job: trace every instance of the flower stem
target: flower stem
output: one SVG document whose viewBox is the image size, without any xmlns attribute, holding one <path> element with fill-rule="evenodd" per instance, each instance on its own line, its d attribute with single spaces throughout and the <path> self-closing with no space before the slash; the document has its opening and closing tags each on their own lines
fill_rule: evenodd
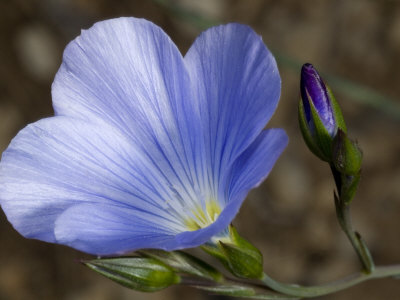
<svg viewBox="0 0 400 300">
<path fill-rule="evenodd" d="M 278 292 L 293 296 L 302 297 L 315 297 L 329 294 L 343 290 L 368 280 L 389 277 L 393 277 L 400 276 L 400 265 L 394 265 L 392 266 L 384 266 L 376 267 L 371 273 L 367 274 L 363 272 L 351 275 L 343 279 L 326 284 L 313 286 L 304 286 L 292 284 L 281 283 L 273 279 L 264 273 L 264 274 L 261 280 L 266 286 Z"/>
<path fill-rule="evenodd" d="M 342 212 L 343 220 L 340 222 L 342 229 L 348 238 L 354 249 L 363 267 L 363 271 L 366 273 L 371 273 L 375 268 L 373 260 L 369 250 L 366 245 L 364 241 L 359 233 L 353 230 L 352 225 L 350 212 L 350 208 L 351 207 L 347 206 L 342 208 Z"/>
<path fill-rule="evenodd" d="M 348 238 L 356 253 L 363 267 L 363 271 L 368 274 L 372 272 L 374 268 L 374 263 L 372 257 L 368 248 L 361 236 L 358 232 L 354 231 L 352 224 L 350 210 L 350 204 L 352 200 L 359 181 L 360 176 L 348 176 L 337 171 L 333 165 L 330 166 L 335 180 L 338 195 L 335 192 L 334 196 L 337 218 L 342 229 Z"/>
</svg>

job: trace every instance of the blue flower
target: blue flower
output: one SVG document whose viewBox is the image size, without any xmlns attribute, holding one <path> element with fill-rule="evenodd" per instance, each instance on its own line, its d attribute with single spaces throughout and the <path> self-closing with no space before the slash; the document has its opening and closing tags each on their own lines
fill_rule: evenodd
<svg viewBox="0 0 400 300">
<path fill-rule="evenodd" d="M 120 18 L 97 23 L 69 44 L 64 52 L 63 61 L 52 85 L 52 94 L 55 116 L 29 125 L 18 133 L 2 156 L 0 175 L 0 203 L 10 222 L 25 237 L 67 245 L 85 252 L 101 255 L 118 254 L 142 248 L 156 248 L 170 250 L 201 245 L 225 229 L 236 215 L 249 190 L 262 182 L 287 144 L 286 134 L 280 129 L 262 130 L 275 110 L 280 94 L 280 79 L 275 60 L 258 35 L 248 26 L 233 24 L 211 28 L 200 35 L 184 57 L 166 34 L 156 25 L 142 19 Z"/>
</svg>

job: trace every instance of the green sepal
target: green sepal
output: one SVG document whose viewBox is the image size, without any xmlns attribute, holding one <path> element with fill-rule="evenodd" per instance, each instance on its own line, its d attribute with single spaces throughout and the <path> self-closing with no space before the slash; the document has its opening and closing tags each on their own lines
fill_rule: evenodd
<svg viewBox="0 0 400 300">
<path fill-rule="evenodd" d="M 258 279 L 262 277 L 263 268 L 262 263 L 262 255 L 259 250 L 252 245 L 246 247 L 227 244 L 220 242 L 220 244 L 225 254 L 228 259 L 229 266 L 231 271 L 236 277 L 243 278 L 247 278 Z"/>
<path fill-rule="evenodd" d="M 315 143 L 313 137 L 306 119 L 303 101 L 301 100 L 299 101 L 298 114 L 299 124 L 301 132 L 303 136 L 303 138 L 311 152 L 318 157 L 322 159 L 323 159 L 323 155 Z"/>
<path fill-rule="evenodd" d="M 310 151 L 322 160 L 327 162 L 331 162 L 332 152 L 332 145 L 333 137 L 329 133 L 325 127 L 312 101 L 308 98 L 307 100 L 309 104 L 311 112 L 311 121 L 314 125 L 313 132 L 312 132 L 308 123 L 306 119 L 305 111 L 303 102 L 300 98 L 298 113 L 300 129 L 302 133 L 304 139 Z M 334 101 L 336 106 L 338 106 L 335 100 Z"/>
<path fill-rule="evenodd" d="M 117 258 L 99 259 L 83 262 L 86 266 L 108 278 L 128 288 L 144 292 L 154 292 L 169 287 L 169 286 L 180 282 L 180 277 L 169 267 L 155 259 L 150 258 L 128 257 L 123 258 Z"/>
<path fill-rule="evenodd" d="M 361 168 L 362 156 L 362 152 L 356 143 L 350 140 L 347 136 L 345 132 L 339 129 L 334 139 L 333 144 L 332 159 L 334 167 L 338 171 L 342 174 L 349 175 L 356 175 L 360 173 Z"/>
<path fill-rule="evenodd" d="M 210 280 L 218 282 L 222 281 L 223 275 L 216 269 L 205 262 L 187 253 L 180 251 L 175 251 L 169 252 L 161 250 L 155 249 L 140 250 L 138 253 L 151 258 L 158 260 L 174 269 L 178 273 L 183 273 Z"/>
<path fill-rule="evenodd" d="M 313 136 L 314 142 L 319 150 L 321 154 L 320 158 L 327 162 L 331 162 L 332 152 L 332 147 L 333 137 L 329 133 L 323 123 L 312 101 L 308 100 L 309 102 L 311 112 L 311 116 L 314 127 L 315 132 Z"/>
<path fill-rule="evenodd" d="M 332 92 L 329 86 L 327 84 L 326 86 L 328 97 L 330 102 L 334 117 L 335 123 L 338 129 L 340 129 L 345 133 L 347 133 L 347 129 L 343 116 L 341 109 Z"/>
<path fill-rule="evenodd" d="M 220 260 L 223 265 L 234 275 L 239 278 L 260 279 L 263 274 L 263 258 L 261 252 L 253 245 L 239 235 L 234 227 L 230 226 L 229 231 L 229 239 L 226 239 L 217 241 L 213 244 L 206 244 L 201 247 L 204 251 Z"/>
</svg>

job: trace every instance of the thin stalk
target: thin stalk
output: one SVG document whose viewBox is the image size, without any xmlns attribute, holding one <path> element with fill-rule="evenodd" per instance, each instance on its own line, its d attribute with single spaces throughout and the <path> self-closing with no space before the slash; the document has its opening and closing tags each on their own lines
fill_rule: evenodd
<svg viewBox="0 0 400 300">
<path fill-rule="evenodd" d="M 333 165 L 331 165 L 331 169 L 335 182 L 337 189 L 338 195 L 334 195 L 337 218 L 342 229 L 348 238 L 358 257 L 363 267 L 363 271 L 366 273 L 371 273 L 374 268 L 374 263 L 371 255 L 369 250 L 367 246 L 362 239 L 360 235 L 353 228 L 350 211 L 350 203 L 354 195 L 351 195 L 348 201 L 343 200 L 347 198 L 346 192 L 343 192 L 343 187 L 347 185 L 345 181 L 347 177 L 341 174 L 337 171 Z"/>
<path fill-rule="evenodd" d="M 261 280 L 264 284 L 266 286 L 278 292 L 297 297 L 315 297 L 329 294 L 343 290 L 365 281 L 387 277 L 395 277 L 400 276 L 400 265 L 394 265 L 392 266 L 383 266 L 377 267 L 369 275 L 361 272 L 327 284 L 312 286 L 305 286 L 283 283 L 276 281 L 264 273 L 264 274 Z"/>
<path fill-rule="evenodd" d="M 345 206 L 342 211 L 343 218 L 342 222 L 340 222 L 342 229 L 348 238 L 356 253 L 363 267 L 364 272 L 369 273 L 373 271 L 374 267 L 374 263 L 369 251 L 367 247 L 363 242 L 359 234 L 353 230 L 352 225 L 350 211 L 350 206 Z"/>
</svg>

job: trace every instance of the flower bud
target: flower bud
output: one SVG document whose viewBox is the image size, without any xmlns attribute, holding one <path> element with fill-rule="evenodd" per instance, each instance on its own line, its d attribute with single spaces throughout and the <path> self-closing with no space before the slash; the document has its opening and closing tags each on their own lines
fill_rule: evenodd
<svg viewBox="0 0 400 300">
<path fill-rule="evenodd" d="M 351 141 L 343 131 L 339 129 L 333 141 L 333 156 L 332 156 L 334 172 L 338 172 L 340 175 L 340 183 L 338 187 L 340 194 L 340 201 L 346 205 L 349 205 L 354 197 L 360 180 L 362 156 L 362 151 L 355 142 Z"/>
<path fill-rule="evenodd" d="M 173 284 L 179 283 L 180 278 L 171 268 L 152 258 L 126 257 L 122 258 L 98 259 L 84 262 L 88 267 L 110 279 L 122 285 L 135 290 L 145 292 L 154 292 L 165 288 Z"/>
<path fill-rule="evenodd" d="M 219 282 L 223 279 L 223 275 L 217 270 L 215 268 L 196 257 L 184 252 L 180 251 L 174 251 L 170 252 L 158 249 L 147 249 L 139 251 L 139 253 L 147 257 L 155 259 L 171 267 L 175 271 L 179 273 L 189 274 L 190 275 L 214 281 Z"/>
<path fill-rule="evenodd" d="M 332 142 L 339 128 L 346 133 L 346 128 L 341 111 L 333 95 L 328 87 L 311 64 L 304 64 L 301 71 L 301 81 L 300 85 L 301 93 L 301 101 L 299 101 L 299 118 L 301 130 L 306 143 L 312 152 L 324 161 L 331 162 L 332 150 Z"/>
<path fill-rule="evenodd" d="M 361 168 L 362 156 L 362 151 L 355 142 L 351 141 L 343 131 L 339 129 L 337 134 L 334 139 L 333 144 L 333 164 L 336 170 L 343 174 L 348 175 L 355 175 L 359 174 Z"/>
<path fill-rule="evenodd" d="M 229 237 L 224 238 L 202 246 L 203 250 L 220 260 L 225 267 L 234 275 L 239 278 L 260 279 L 263 274 L 263 258 L 261 252 L 253 245 L 242 237 L 241 238 L 234 227 L 230 226 L 229 231 Z"/>
</svg>

